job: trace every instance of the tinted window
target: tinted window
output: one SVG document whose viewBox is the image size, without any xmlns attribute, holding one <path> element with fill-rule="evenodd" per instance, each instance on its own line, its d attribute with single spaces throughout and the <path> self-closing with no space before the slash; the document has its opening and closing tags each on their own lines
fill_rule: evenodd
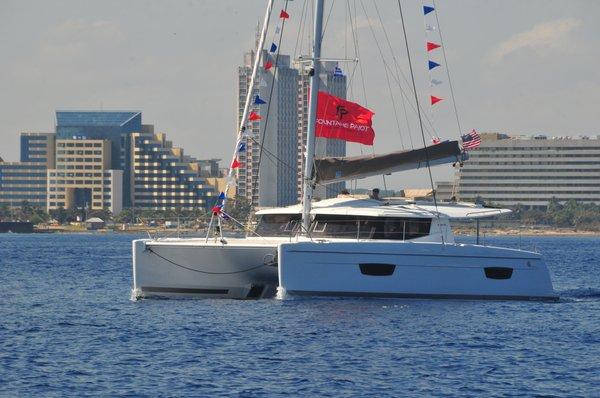
<svg viewBox="0 0 600 398">
<path fill-rule="evenodd" d="M 345 238 L 373 239 L 375 240 L 408 240 L 428 235 L 430 230 L 431 223 L 431 219 L 421 218 L 399 218 L 381 217 L 347 216 L 317 215 L 311 227 L 311 236 L 316 237 Z"/>
<path fill-rule="evenodd" d="M 267 214 L 261 216 L 255 231 L 259 236 L 291 236 L 295 234 L 299 228 L 301 218 L 300 214 Z"/>
</svg>

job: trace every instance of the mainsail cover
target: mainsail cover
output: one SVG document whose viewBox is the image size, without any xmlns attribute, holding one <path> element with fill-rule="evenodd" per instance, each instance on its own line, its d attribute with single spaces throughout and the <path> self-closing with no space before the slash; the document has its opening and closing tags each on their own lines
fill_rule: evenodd
<svg viewBox="0 0 600 398">
<path fill-rule="evenodd" d="M 347 180 L 358 179 L 395 172 L 416 169 L 427 166 L 427 159 L 430 166 L 457 162 L 461 160 L 461 151 L 458 141 L 446 141 L 441 143 L 424 148 L 406 151 L 399 151 L 381 155 L 367 155 L 351 157 L 332 157 L 315 159 L 315 176 L 316 183 L 332 183 Z"/>
</svg>

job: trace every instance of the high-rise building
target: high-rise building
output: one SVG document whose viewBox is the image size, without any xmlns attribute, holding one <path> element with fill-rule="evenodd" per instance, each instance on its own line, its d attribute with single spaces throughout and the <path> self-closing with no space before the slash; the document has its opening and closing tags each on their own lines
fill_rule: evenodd
<svg viewBox="0 0 600 398">
<path fill-rule="evenodd" d="M 486 202 L 506 206 L 522 205 L 536 207 L 545 207 L 553 197 L 562 202 L 572 199 L 584 203 L 600 203 L 600 136 L 594 139 L 588 137 L 572 138 L 567 137 L 551 138 L 541 135 L 530 137 L 512 137 L 504 134 L 490 133 L 481 135 L 482 142 L 480 147 L 469 152 L 469 158 L 460 170 L 458 182 L 458 199 L 466 201 L 474 201 L 480 198 Z"/>
<path fill-rule="evenodd" d="M 159 210 L 170 210 L 174 209 L 189 210 L 204 209 L 214 205 L 215 192 L 214 187 L 208 184 L 205 178 L 201 176 L 203 162 L 188 156 L 184 155 L 183 149 L 173 146 L 171 141 L 166 140 L 166 134 L 162 133 L 155 134 L 151 132 L 144 133 L 133 133 L 131 137 L 132 167 L 133 202 L 136 208 Z"/>
<path fill-rule="evenodd" d="M 261 120 L 249 122 L 245 140 L 246 151 L 239 154 L 241 165 L 238 171 L 237 194 L 246 197 L 253 205 L 262 207 L 283 206 L 297 203 L 302 195 L 303 184 L 302 180 L 308 118 L 308 93 L 310 76 L 307 64 L 298 61 L 291 67 L 289 56 L 279 54 L 278 65 L 267 71 L 261 68 L 252 95 L 252 99 L 257 95 L 269 103 L 261 105 L 252 104 L 250 110 L 260 114 Z M 346 98 L 346 78 L 342 73 L 336 72 L 337 62 L 322 62 L 321 67 L 321 89 L 342 98 Z M 251 51 L 245 54 L 244 63 L 238 70 L 238 124 L 241 119 L 246 97 L 249 87 L 255 53 Z M 317 138 L 315 150 L 316 156 L 346 156 L 346 141 Z M 323 198 L 335 197 L 346 185 L 342 182 L 316 188 L 315 196 Z M 265 51 L 262 59 L 275 63 L 274 57 Z"/>
<path fill-rule="evenodd" d="M 299 71 L 298 98 L 297 105 L 298 119 L 297 136 L 298 134 L 297 159 L 297 200 L 301 201 L 304 184 L 302 180 L 305 164 L 306 141 L 308 124 L 308 110 L 310 79 L 309 73 L 311 69 L 307 63 L 297 62 L 296 65 Z M 337 62 L 327 61 L 320 64 L 320 91 L 324 91 L 341 98 L 346 99 L 347 91 L 347 81 L 346 76 L 342 74 Z M 346 155 L 346 142 L 342 140 L 316 137 L 315 154 L 316 157 L 340 157 Z M 336 197 L 345 187 L 345 181 L 331 184 L 316 186 L 314 192 L 314 197 L 322 199 Z"/>
<path fill-rule="evenodd" d="M 87 139 L 56 139 L 56 169 L 48 169 L 47 211 L 63 208 L 77 208 L 91 210 L 109 210 L 113 215 L 118 215 L 122 209 L 123 170 L 111 170 L 111 140 Z"/>
<path fill-rule="evenodd" d="M 96 139 L 109 140 L 111 148 L 111 159 L 110 170 L 123 170 L 123 194 L 124 206 L 131 206 L 132 192 L 128 183 L 131 179 L 130 173 L 131 167 L 131 160 L 129 156 L 131 146 L 130 137 L 133 132 L 144 132 L 149 126 L 142 125 L 142 116 L 140 111 L 84 111 L 62 110 L 56 112 L 56 134 L 58 139 Z"/>
<path fill-rule="evenodd" d="M 11 207 L 19 207 L 25 201 L 32 206 L 46 207 L 47 175 L 47 170 L 54 167 L 54 149 L 55 135 L 50 133 L 23 132 L 20 138 L 20 162 L 0 162 L 0 204 L 7 204 Z"/>
<path fill-rule="evenodd" d="M 296 186 L 297 174 L 296 156 L 297 150 L 297 127 L 298 121 L 297 104 L 298 71 L 290 66 L 290 56 L 280 54 L 276 65 L 269 70 L 261 69 L 252 94 L 253 99 L 257 94 L 261 98 L 268 100 L 267 104 L 252 106 L 251 110 L 261 115 L 261 120 L 250 122 L 244 141 L 247 151 L 240 153 L 241 166 L 238 171 L 237 194 L 246 197 L 253 204 L 261 207 L 284 206 L 297 203 L 297 190 Z M 244 56 L 244 65 L 238 68 L 238 124 L 241 119 L 247 93 L 249 88 L 255 51 L 251 51 Z M 262 59 L 269 60 L 274 64 L 276 60 L 265 51 Z"/>
</svg>

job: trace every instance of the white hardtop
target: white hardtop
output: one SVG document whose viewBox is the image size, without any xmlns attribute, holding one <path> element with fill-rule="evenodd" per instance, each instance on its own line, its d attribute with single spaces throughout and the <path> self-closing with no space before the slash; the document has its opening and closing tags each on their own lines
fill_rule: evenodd
<svg viewBox="0 0 600 398">
<path fill-rule="evenodd" d="M 380 217 L 403 217 L 430 218 L 440 216 L 455 219 L 463 219 L 491 217 L 509 213 L 512 211 L 507 209 L 488 208 L 470 203 L 458 202 L 438 202 L 437 209 L 433 201 L 412 201 L 401 199 L 384 199 L 380 200 L 360 198 L 356 198 L 349 196 L 345 196 L 313 202 L 311 213 L 313 215 L 325 214 L 330 215 L 350 215 Z M 286 207 L 265 209 L 256 212 L 257 215 L 276 214 L 300 214 L 302 209 L 301 204 Z"/>
</svg>

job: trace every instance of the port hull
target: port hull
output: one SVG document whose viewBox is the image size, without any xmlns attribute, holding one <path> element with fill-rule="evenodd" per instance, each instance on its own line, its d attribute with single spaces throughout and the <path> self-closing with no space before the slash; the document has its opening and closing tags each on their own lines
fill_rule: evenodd
<svg viewBox="0 0 600 398">
<path fill-rule="evenodd" d="M 132 296 L 136 298 L 157 297 L 195 297 L 252 299 L 274 297 L 277 288 L 276 244 L 248 243 L 240 245 L 235 244 L 224 244 L 199 240 L 157 241 L 144 239 L 133 241 L 133 289 Z"/>
</svg>

